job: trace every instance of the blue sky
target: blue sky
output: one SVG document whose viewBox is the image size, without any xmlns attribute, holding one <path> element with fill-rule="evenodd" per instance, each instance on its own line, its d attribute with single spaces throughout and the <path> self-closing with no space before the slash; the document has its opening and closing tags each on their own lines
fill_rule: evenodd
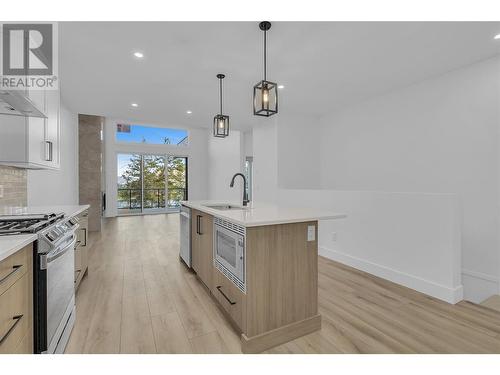
<svg viewBox="0 0 500 375">
<path fill-rule="evenodd" d="M 130 133 L 116 132 L 116 140 L 122 142 L 127 142 L 142 143 L 144 138 L 148 144 L 163 144 L 165 136 L 170 139 L 170 144 L 176 144 L 188 135 L 186 130 L 165 128 L 158 128 L 139 125 L 130 125 Z"/>
</svg>

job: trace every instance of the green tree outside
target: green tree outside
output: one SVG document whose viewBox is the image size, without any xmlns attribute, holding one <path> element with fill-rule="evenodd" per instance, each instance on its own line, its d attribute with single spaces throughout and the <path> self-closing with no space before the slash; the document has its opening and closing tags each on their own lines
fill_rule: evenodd
<svg viewBox="0 0 500 375">
<path fill-rule="evenodd" d="M 118 188 L 128 190 L 118 190 L 118 200 L 124 202 L 131 201 L 131 208 L 140 209 L 141 205 L 141 170 L 143 167 L 144 203 L 144 208 L 165 208 L 165 160 L 168 173 L 168 179 L 167 183 L 168 191 L 168 203 L 169 207 L 176 207 L 179 201 L 185 199 L 184 189 L 186 189 L 186 158 L 182 157 L 151 155 L 145 155 L 141 158 L 140 154 L 133 154 L 119 180 Z"/>
</svg>

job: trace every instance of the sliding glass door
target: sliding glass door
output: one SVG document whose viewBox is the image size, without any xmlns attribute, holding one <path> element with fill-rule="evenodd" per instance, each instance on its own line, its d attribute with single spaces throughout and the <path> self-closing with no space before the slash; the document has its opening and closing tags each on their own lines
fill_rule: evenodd
<svg viewBox="0 0 500 375">
<path fill-rule="evenodd" d="M 117 181 L 118 188 L 117 195 L 117 208 L 119 214 L 133 214 L 142 213 L 142 159 L 141 155 L 135 154 L 119 154 L 117 158 L 117 172 L 118 170 Z"/>
<path fill-rule="evenodd" d="M 169 210 L 180 210 L 180 201 L 187 200 L 187 158 L 183 157 L 167 156 L 167 165 L 168 169 L 167 176 L 168 195 L 167 206 Z"/>
<path fill-rule="evenodd" d="M 165 169 L 165 157 L 160 155 L 143 155 L 143 212 L 165 212 L 165 207 L 166 180 Z"/>
<path fill-rule="evenodd" d="M 180 207 L 180 201 L 187 200 L 187 191 L 188 187 L 187 174 L 188 159 L 185 157 L 158 155 L 124 154 L 117 154 L 117 207 L 119 215 L 152 213 L 173 212 L 178 211 Z"/>
</svg>

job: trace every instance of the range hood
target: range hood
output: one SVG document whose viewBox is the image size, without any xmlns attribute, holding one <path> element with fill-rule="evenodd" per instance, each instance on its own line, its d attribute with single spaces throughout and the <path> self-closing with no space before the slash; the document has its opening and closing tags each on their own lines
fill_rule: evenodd
<svg viewBox="0 0 500 375">
<path fill-rule="evenodd" d="M 19 116 L 30 117 L 47 118 L 47 116 L 35 106 L 33 102 L 21 91 L 12 91 L 0 90 L 0 114 L 5 115 L 14 115 Z"/>
</svg>

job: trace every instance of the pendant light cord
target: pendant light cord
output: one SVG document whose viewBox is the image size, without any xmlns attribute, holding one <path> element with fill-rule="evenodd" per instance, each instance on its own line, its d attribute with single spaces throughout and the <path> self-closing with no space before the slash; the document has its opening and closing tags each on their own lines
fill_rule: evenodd
<svg viewBox="0 0 500 375">
<path fill-rule="evenodd" d="M 264 30 L 264 80 L 267 81 L 267 44 L 267 30 Z"/>
<path fill-rule="evenodd" d="M 222 90 L 222 78 L 220 78 L 220 114 L 221 116 L 223 112 L 222 111 L 222 95 L 223 97 Z"/>
</svg>

